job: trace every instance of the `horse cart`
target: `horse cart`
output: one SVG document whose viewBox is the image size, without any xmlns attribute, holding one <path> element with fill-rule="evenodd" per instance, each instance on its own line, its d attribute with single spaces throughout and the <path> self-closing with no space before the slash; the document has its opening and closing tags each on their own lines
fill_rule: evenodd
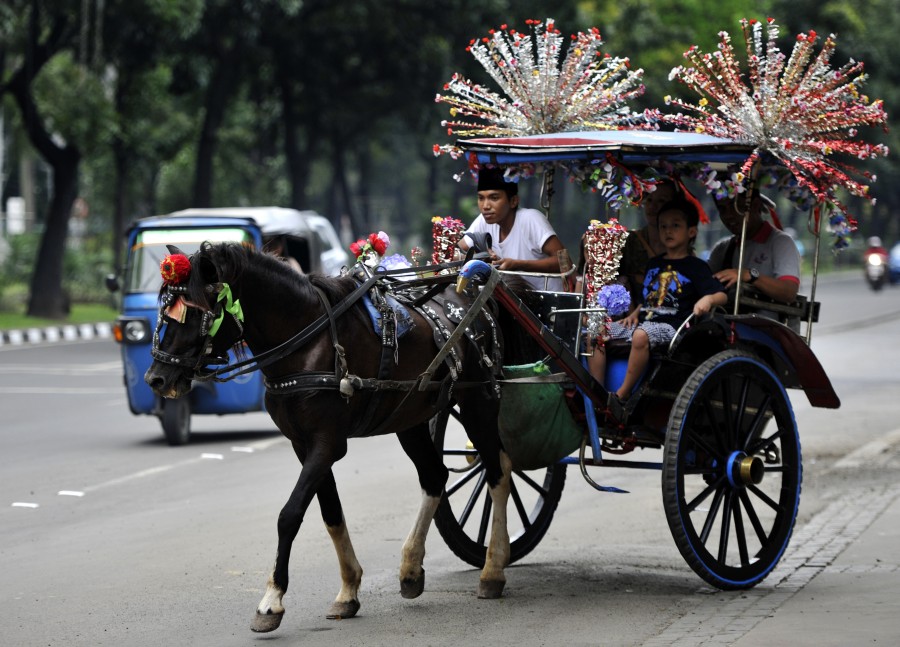
<svg viewBox="0 0 900 647">
<path fill-rule="evenodd" d="M 675 543 L 689 566 L 709 584 L 726 590 L 753 587 L 772 572 L 787 548 L 798 511 L 802 477 L 800 442 L 788 390 L 802 390 L 814 407 L 838 408 L 840 401 L 809 345 L 818 310 L 815 280 L 823 221 L 844 241 L 854 225 L 833 189 L 869 200 L 868 185 L 846 161 L 831 160 L 833 152 L 861 160 L 884 156 L 888 149 L 857 139 L 857 126 L 886 125 L 883 105 L 860 94 L 861 63 L 831 71 L 832 36 L 805 74 L 817 33 L 800 34 L 789 59 L 778 51 L 776 22 L 742 21 L 749 59 L 748 91 L 727 32 L 714 55 L 688 49 L 689 66 L 676 67 L 671 74 L 702 96 L 697 107 L 676 99 L 671 103 L 689 114 L 632 113 L 624 103 L 643 91 L 639 70 L 630 70 L 627 59 L 601 55 L 599 29 L 576 34 L 562 62 L 563 36 L 551 20 L 531 22 L 531 37 L 504 26 L 467 47 L 510 99 L 456 73 L 435 100 L 451 104 L 447 132 L 463 138 L 433 150 L 467 162 L 472 171 L 499 166 L 508 178 L 542 177 L 549 210 L 553 176 L 559 171 L 595 190 L 610 205 L 636 204 L 657 178 L 694 177 L 714 191 L 709 178 L 731 177 L 728 195 L 754 196 L 764 184 L 761 168 L 797 203 L 811 204 L 808 229 L 816 239 L 810 294 L 789 304 L 768 302 L 738 279 L 730 306 L 686 319 L 667 346 L 655 350 L 637 385 L 623 401 L 614 391 L 633 381 L 608 343 L 603 383 L 590 376 L 585 357 L 613 310 L 596 299 L 594 273 L 588 293 L 521 290 L 471 244 L 465 260 L 452 260 L 449 234 L 436 235 L 432 264 L 387 262 L 388 236 L 374 233 L 350 247 L 359 262 L 338 278 L 296 274 L 273 258 L 236 245 L 203 243 L 190 258 L 174 247 L 161 263 L 160 306 L 146 382 L 162 399 L 184 398 L 194 385 L 263 371 L 266 408 L 302 464 L 296 484 L 278 518 L 278 547 L 273 570 L 250 628 L 270 632 L 282 623 L 292 544 L 315 497 L 338 558 L 342 586 L 327 615 L 344 618 L 357 614 L 362 571 L 354 553 L 332 468 L 348 450 L 349 438 L 394 433 L 415 467 L 422 492 L 421 506 L 401 550 L 400 594 L 411 599 L 423 593 L 425 540 L 433 518 L 450 550 L 480 570 L 478 597 L 499 598 L 506 582 L 505 567 L 533 551 L 548 531 L 571 464 L 600 492 L 622 491 L 593 477 L 603 467 L 659 470 L 663 505 Z M 253 357 L 230 363 L 228 351 L 246 344 Z M 751 202 L 744 197 L 743 235 L 747 233 Z M 451 218 L 445 230 L 461 234 L 462 223 Z M 666 123 L 682 133 L 651 130 Z M 639 448 L 656 461 L 632 458 Z"/>
<path fill-rule="evenodd" d="M 751 588 L 773 570 L 787 547 L 798 510 L 802 476 L 800 440 L 787 389 L 803 390 L 813 407 L 837 408 L 841 403 L 809 345 L 813 324 L 818 316 L 818 303 L 802 296 L 793 304 L 768 304 L 739 285 L 728 310 L 685 322 L 664 352 L 655 352 L 645 375 L 624 407 L 589 375 L 582 358 L 588 351 L 580 321 L 593 309 L 579 293 L 543 293 L 532 308 L 500 282 L 493 291 L 496 301 L 515 316 L 523 329 L 538 342 L 554 375 L 534 378 L 534 389 L 553 382 L 583 434 L 578 450 L 539 470 L 514 469 L 509 517 L 510 563 L 522 558 L 537 546 L 547 531 L 563 491 L 568 466 L 577 465 L 587 482 L 599 491 L 622 492 L 617 487 L 599 485 L 590 473 L 601 467 L 659 470 L 664 511 L 677 547 L 690 567 L 707 582 L 722 589 Z M 670 168 L 702 162 L 715 169 L 744 162 L 752 148 L 701 134 L 621 131 L 464 140 L 458 144 L 477 164 L 520 167 L 531 164 L 589 167 L 613 162 L 634 169 L 661 163 Z M 432 420 L 432 434 L 453 474 L 434 521 L 451 551 L 473 566 L 483 567 L 487 546 L 486 533 L 491 507 L 478 454 L 448 422 L 458 413 L 452 406 Z M 604 384 L 613 391 L 621 382 L 627 360 L 612 351 Z M 803 320 L 805 336 L 785 323 L 756 314 L 760 308 L 777 309 L 785 322 L 791 317 Z M 638 450 L 657 450 L 658 461 L 633 460 L 628 456 Z M 527 393 L 527 378 L 509 381 Z M 819 233 L 811 217 L 812 233 Z"/>
</svg>

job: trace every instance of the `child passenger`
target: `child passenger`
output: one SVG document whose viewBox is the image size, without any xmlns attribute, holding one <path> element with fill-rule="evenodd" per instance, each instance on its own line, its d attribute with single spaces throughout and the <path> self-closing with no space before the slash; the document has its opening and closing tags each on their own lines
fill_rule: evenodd
<svg viewBox="0 0 900 647">
<path fill-rule="evenodd" d="M 693 255 L 693 244 L 696 237 L 699 217 L 696 207 L 686 200 L 678 198 L 664 205 L 658 213 L 659 236 L 666 249 L 665 253 L 649 260 L 643 287 L 643 303 L 639 304 L 622 320 L 610 323 L 610 339 L 629 339 L 631 346 L 626 373 L 621 385 L 614 395 L 623 401 L 627 399 L 647 365 L 651 349 L 669 343 L 674 336 L 676 329 L 692 314 L 701 315 L 727 303 L 727 297 L 721 282 L 715 279 L 707 263 Z M 601 343 L 589 360 L 589 369 L 594 378 L 603 385 L 606 366 L 605 352 Z"/>
</svg>

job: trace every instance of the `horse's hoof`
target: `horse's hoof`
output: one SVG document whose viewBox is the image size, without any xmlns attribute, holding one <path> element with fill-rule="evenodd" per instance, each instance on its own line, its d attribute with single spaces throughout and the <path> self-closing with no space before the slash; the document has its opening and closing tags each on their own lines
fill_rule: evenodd
<svg viewBox="0 0 900 647">
<path fill-rule="evenodd" d="M 423 569 L 420 576 L 417 578 L 411 578 L 401 579 L 400 583 L 401 585 L 401 597 L 408 599 L 413 599 L 418 597 L 423 593 L 425 584 L 425 574 Z"/>
<path fill-rule="evenodd" d="M 478 599 L 497 599 L 501 597 L 505 585 L 505 581 L 491 581 L 483 580 L 479 582 L 478 593 Z"/>
<path fill-rule="evenodd" d="M 251 630 L 255 632 L 262 633 L 273 631 L 279 627 L 284 615 L 283 611 L 279 613 L 270 613 L 264 614 L 257 611 L 251 625 Z"/>
<path fill-rule="evenodd" d="M 360 607 L 360 603 L 355 599 L 345 602 L 334 602 L 326 615 L 326 618 L 334 620 L 348 619 L 354 617 L 357 613 Z"/>
</svg>

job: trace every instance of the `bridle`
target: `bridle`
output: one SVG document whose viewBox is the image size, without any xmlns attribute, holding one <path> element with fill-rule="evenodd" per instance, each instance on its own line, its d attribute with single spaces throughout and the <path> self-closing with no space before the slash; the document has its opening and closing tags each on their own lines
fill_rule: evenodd
<svg viewBox="0 0 900 647">
<path fill-rule="evenodd" d="M 243 314 L 239 299 L 234 299 L 229 283 L 214 283 L 204 287 L 206 293 L 214 293 L 218 295 L 213 309 L 209 309 L 186 299 L 187 286 L 168 285 L 161 298 L 161 302 L 153 337 L 151 351 L 153 359 L 162 363 L 192 369 L 195 374 L 206 365 L 227 363 L 227 358 L 212 357 L 213 340 L 220 328 L 227 314 L 231 316 L 239 331 L 239 339 L 243 332 Z M 168 314 L 180 299 L 185 309 L 196 309 L 201 311 L 201 320 L 199 334 L 201 342 L 197 353 L 175 354 L 166 352 L 160 349 L 160 332 L 166 319 L 172 319 Z M 185 322 L 182 315 L 180 323 Z"/>
<path fill-rule="evenodd" d="M 223 382 L 263 368 L 292 354 L 330 326 L 336 355 L 335 379 L 323 379 L 319 374 L 311 374 L 310 378 L 317 388 L 334 388 L 347 373 L 342 347 L 336 342 L 335 321 L 352 306 L 381 279 L 389 276 L 410 274 L 408 269 L 392 270 L 380 270 L 371 274 L 338 303 L 331 305 L 326 297 L 319 288 L 314 288 L 325 312 L 292 337 L 279 345 L 238 362 L 228 363 L 227 357 L 211 358 L 213 339 L 226 313 L 231 314 L 240 331 L 238 342 L 243 332 L 243 314 L 238 300 L 233 300 L 228 283 L 218 283 L 205 286 L 207 292 L 219 294 L 216 305 L 213 311 L 184 300 L 185 306 L 201 309 L 202 313 L 200 336 L 203 340 L 199 351 L 195 354 L 176 355 L 159 350 L 159 334 L 168 310 L 187 289 L 181 286 L 169 286 L 164 294 L 154 335 L 151 355 L 159 362 L 182 367 L 187 367 L 193 370 L 192 380 Z M 419 267 L 417 271 L 428 273 L 442 271 L 462 265 L 464 261 L 454 261 L 449 263 Z M 418 389 L 424 388 L 420 382 L 427 383 L 429 375 L 415 382 Z M 203 370 L 207 364 L 221 364 L 217 369 Z M 440 283 L 447 283 L 442 277 L 434 277 Z M 364 380 L 373 383 L 380 380 Z"/>
</svg>

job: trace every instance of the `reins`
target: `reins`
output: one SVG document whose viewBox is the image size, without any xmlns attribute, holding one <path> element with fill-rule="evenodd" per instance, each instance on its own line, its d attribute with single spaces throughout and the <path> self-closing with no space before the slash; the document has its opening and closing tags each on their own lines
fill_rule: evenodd
<svg viewBox="0 0 900 647">
<path fill-rule="evenodd" d="M 237 377 L 263 368 L 291 354 L 309 342 L 339 316 L 345 312 L 368 292 L 379 279 L 391 276 L 409 274 L 415 272 L 425 272 L 438 271 L 461 265 L 460 261 L 450 263 L 407 269 L 384 270 L 374 273 L 337 304 L 331 308 L 324 295 L 317 290 L 318 295 L 324 306 L 326 311 L 308 326 L 280 345 L 242 361 L 220 367 L 210 371 L 196 371 L 195 379 L 199 381 L 225 382 Z M 322 376 L 312 378 L 323 388 L 332 388 L 331 380 L 322 380 Z"/>
</svg>

